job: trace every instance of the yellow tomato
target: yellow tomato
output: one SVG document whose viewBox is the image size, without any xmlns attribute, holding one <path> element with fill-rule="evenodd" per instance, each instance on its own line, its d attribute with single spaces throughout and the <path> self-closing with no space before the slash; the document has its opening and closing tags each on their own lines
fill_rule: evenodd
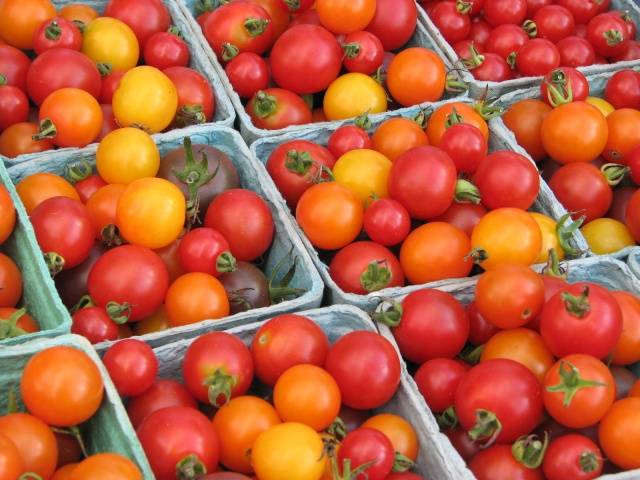
<svg viewBox="0 0 640 480">
<path fill-rule="evenodd" d="M 531 211 L 531 215 L 538 225 L 542 234 L 542 247 L 535 263 L 546 263 L 549 256 L 549 250 L 553 248 L 558 255 L 558 259 L 561 260 L 565 257 L 565 253 L 561 246 L 560 242 L 557 235 L 557 223 L 551 218 L 545 215 Z"/>
<path fill-rule="evenodd" d="M 169 181 L 159 178 L 141 178 L 130 183 L 119 199 L 116 213 L 117 225 L 122 236 L 130 243 L 154 249 L 158 249 L 168 245 L 177 239 L 182 231 L 185 220 L 186 200 L 180 189 Z"/>
<path fill-rule="evenodd" d="M 601 98 L 595 97 L 587 97 L 586 102 L 596 107 L 606 117 L 615 110 L 615 107 L 605 100 Z"/>
<path fill-rule="evenodd" d="M 115 130 L 108 134 L 99 144 L 96 155 L 96 165 L 99 175 L 108 183 L 128 184 L 135 180 L 146 177 L 154 177 L 158 172 L 160 165 L 160 154 L 151 136 L 142 130 L 130 127 Z"/>
<path fill-rule="evenodd" d="M 614 253 L 626 247 L 633 246 L 636 244 L 633 236 L 625 224 L 610 218 L 601 218 L 591 221 L 580 229 L 585 237 L 589 246 L 593 253 L 600 255 Z"/>
<path fill-rule="evenodd" d="M 251 452 L 252 462 L 256 476 L 262 480 L 320 480 L 324 474 L 326 459 L 323 442 L 319 434 L 309 427 L 299 423 L 283 423 L 273 427 L 259 435 L 254 444 Z"/>
<path fill-rule="evenodd" d="M 377 82 L 369 76 L 359 73 L 349 73 L 339 77 L 330 85 L 325 94 L 323 106 L 326 117 L 331 121 L 356 117 L 368 112 L 369 114 L 379 113 L 387 111 L 387 97 L 384 88 Z"/>
<path fill-rule="evenodd" d="M 139 58 L 139 47 L 137 39 L 132 29 L 125 23 L 115 18 L 107 17 L 99 17 L 88 23 L 83 33 L 83 41 L 82 52 L 98 64 L 107 64 L 114 71 L 126 71 L 136 66 Z"/>
<path fill-rule="evenodd" d="M 173 82 L 163 73 L 159 69 L 148 66 L 141 66 L 133 69 L 126 73 L 121 80 L 119 85 L 114 94 L 112 103 L 114 115 L 119 124 L 124 127 L 133 126 L 141 128 L 150 133 L 157 133 L 169 126 L 175 116 L 178 105 L 178 94 Z"/>
<path fill-rule="evenodd" d="M 380 198 L 384 198 L 388 197 L 388 178 L 393 163 L 385 156 L 373 150 L 367 149 L 359 149 L 348 152 L 340 157 L 334 166 L 333 172 L 336 182 L 350 189 L 359 195 L 365 203 L 372 200 L 372 196 Z"/>
<path fill-rule="evenodd" d="M 168 320 L 164 306 L 162 306 L 148 317 L 138 322 L 133 323 L 133 330 L 136 335 L 142 335 L 165 330 L 169 328 Z"/>
</svg>

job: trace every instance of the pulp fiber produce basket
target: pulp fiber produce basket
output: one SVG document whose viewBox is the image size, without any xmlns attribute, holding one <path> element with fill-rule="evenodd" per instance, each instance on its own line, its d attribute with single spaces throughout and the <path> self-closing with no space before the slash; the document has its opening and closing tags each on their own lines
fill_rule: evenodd
<svg viewBox="0 0 640 480">
<path fill-rule="evenodd" d="M 502 96 L 498 101 L 499 106 L 506 108 L 521 100 L 540 98 L 540 76 L 531 87 L 515 90 Z M 606 85 L 608 81 L 612 76 L 613 72 L 603 72 L 587 77 L 589 84 L 589 96 L 603 97 Z M 515 136 L 508 128 L 500 117 L 492 119 L 493 127 L 501 136 L 510 137 L 512 142 L 517 143 Z M 574 234 L 582 246 L 589 255 L 594 255 L 589 248 L 585 238 L 578 229 Z M 618 258 L 625 258 L 634 247 L 628 247 L 614 254 Z M 530 158 L 529 154 L 522 148 L 518 145 L 520 153 Z M 632 68 L 637 71 L 640 71 L 640 61 Z"/>
<path fill-rule="evenodd" d="M 178 28 L 183 35 L 183 39 L 189 47 L 190 57 L 189 67 L 195 69 L 205 77 L 213 89 L 215 98 L 215 113 L 212 123 L 206 124 L 232 127 L 235 117 L 235 113 L 233 107 L 217 74 L 202 48 L 201 43 L 196 40 L 191 33 L 191 29 L 188 25 L 188 21 L 184 15 L 176 0 L 162 0 L 171 15 L 172 24 Z M 40 158 L 44 155 L 50 154 L 50 151 L 31 154 L 21 155 L 13 159 L 6 158 L 0 155 L 0 159 L 4 161 L 6 166 L 34 158 Z M 82 3 L 88 5 L 102 13 L 108 0 L 87 0 Z M 78 2 L 66 0 L 53 0 L 56 9 Z M 70 153 L 78 150 L 76 147 L 56 150 Z M 161 139 L 170 133 L 161 133 L 152 135 L 156 139 Z M 189 131 L 190 126 L 179 130 L 181 132 Z"/>
<path fill-rule="evenodd" d="M 333 280 L 329 274 L 327 264 L 300 228 L 285 204 L 285 208 L 289 213 L 297 231 L 316 265 L 327 287 L 325 294 L 327 304 L 351 304 L 368 311 L 374 310 L 380 298 L 394 297 L 424 288 L 425 285 L 414 285 L 398 288 L 387 288 L 364 295 L 360 295 L 344 292 Z M 251 150 L 260 162 L 266 164 L 271 153 L 281 144 L 293 140 L 307 140 L 325 145 L 330 136 L 340 125 L 331 125 L 311 131 L 296 134 L 290 133 L 275 137 L 265 138 L 255 142 L 251 146 Z M 537 198 L 531 210 L 547 215 L 557 221 L 567 213 L 555 197 L 546 183 L 541 179 Z M 525 155 L 524 150 L 516 143 L 513 134 L 504 128 L 496 129 L 492 119 L 489 123 L 490 135 L 489 150 L 512 150 Z M 573 247 L 581 252 L 586 249 L 586 241 L 582 238 L 575 237 L 569 241 Z M 448 279 L 430 283 L 426 285 L 435 288 L 439 288 L 444 285 L 455 284 L 461 279 Z M 372 131 L 385 120 L 389 118 L 400 116 L 397 111 L 394 115 L 383 118 L 373 119 Z M 402 113 L 404 117 L 411 118 L 420 113 L 420 108 L 414 108 Z M 455 100 L 447 100 L 433 105 L 433 109 Z M 464 99 L 465 103 L 472 103 L 472 100 Z"/>
<path fill-rule="evenodd" d="M 569 283 L 584 282 L 593 282 L 613 290 L 621 290 L 640 296 L 640 279 L 633 275 L 630 268 L 623 262 L 610 256 L 602 256 L 571 260 L 563 263 L 568 275 Z M 465 305 L 473 301 L 477 279 L 470 279 L 459 283 L 441 286 L 438 289 L 449 293 Z M 441 434 L 444 439 L 440 438 L 447 446 L 446 451 L 454 450 L 455 460 L 450 460 L 454 466 L 462 465 L 462 470 L 456 478 L 463 479 L 472 479 L 476 478 L 465 465 L 463 460 L 455 450 L 446 436 Z M 427 422 L 427 428 L 431 431 L 440 431 L 436 419 L 418 390 L 417 393 L 423 414 L 422 419 Z M 597 480 L 635 480 L 640 479 L 640 469 L 636 470 L 601 476 Z M 391 329 L 385 325 L 377 324 L 379 331 L 387 338 L 395 343 Z M 640 364 L 635 364 L 631 368 L 636 375 L 640 375 Z M 407 295 L 403 294 L 393 299 L 399 301 Z M 409 382 L 411 388 L 417 388 L 416 382 Z"/>
<path fill-rule="evenodd" d="M 404 364 L 401 360 L 401 382 L 397 393 L 389 402 L 374 413 L 386 412 L 399 415 L 409 422 L 416 431 L 419 440 L 420 448 L 417 460 L 417 472 L 428 478 L 440 480 L 462 480 L 458 469 L 461 459 L 456 459 L 457 455 L 451 446 L 444 442 L 440 433 L 431 426 L 431 422 L 425 419 L 425 413 L 430 415 L 423 402 L 412 379 L 408 374 Z M 342 305 L 307 311 L 297 312 L 311 319 L 326 333 L 331 343 L 350 332 L 363 330 L 376 331 L 375 326 L 367 315 L 359 309 Z M 182 339 L 153 349 L 159 362 L 159 378 L 181 379 L 182 360 L 186 350 L 194 339 Z M 253 323 L 229 329 L 225 331 L 238 337 L 248 346 L 251 342 L 253 337 L 262 323 Z M 220 330 L 216 324 L 209 330 Z"/>
<path fill-rule="evenodd" d="M 70 332 L 71 320 L 57 293 L 40 249 L 36 241 L 34 232 L 23 205 L 5 168 L 0 164 L 0 177 L 2 185 L 8 190 L 16 210 L 16 222 L 14 231 L 5 243 L 0 247 L 0 251 L 10 257 L 17 265 L 21 273 L 23 286 L 22 298 L 17 308 L 24 306 L 38 324 L 41 331 L 17 337 L 0 340 L 0 351 L 5 350 L 1 347 L 25 342 L 25 341 L 57 336 Z"/>
<path fill-rule="evenodd" d="M 446 55 L 448 59 L 456 68 L 463 81 L 469 86 L 469 95 L 474 98 L 480 98 L 484 97 L 495 98 L 517 89 L 528 88 L 538 84 L 543 77 L 524 77 L 500 82 L 484 81 L 476 80 L 468 69 L 463 66 L 453 48 L 444 38 L 427 13 L 422 8 L 418 19 L 437 45 Z M 640 66 L 640 60 L 632 60 L 607 64 L 578 67 L 580 71 L 586 75 L 592 75 L 601 74 L 610 75 L 622 69 Z M 630 0 L 612 0 L 610 10 L 620 10 L 628 13 L 636 25 L 640 24 L 640 7 L 637 2 Z"/>
<path fill-rule="evenodd" d="M 230 128 L 222 127 L 198 126 L 186 131 L 178 131 L 170 132 L 161 139 L 155 139 L 161 155 L 182 145 L 183 138 L 188 135 L 194 145 L 199 144 L 211 145 L 219 149 L 229 156 L 238 171 L 241 186 L 257 193 L 267 202 L 271 210 L 275 226 L 274 241 L 264 257 L 263 269 L 268 279 L 274 271 L 279 281 L 295 263 L 295 273 L 289 286 L 305 291 L 300 296 L 268 307 L 264 307 L 237 314 L 218 320 L 211 320 L 145 335 L 141 338 L 152 346 L 168 343 L 180 338 L 190 338 L 198 335 L 213 324 L 218 324 L 226 328 L 255 321 L 291 311 L 317 307 L 321 303 L 323 288 L 322 281 L 313 263 L 295 230 L 278 194 L 264 169 L 254 163 L 248 148 L 238 133 Z M 9 174 L 13 182 L 17 182 L 29 175 L 39 172 L 49 172 L 63 175 L 66 166 L 85 160 L 94 165 L 95 161 L 96 145 L 83 150 L 74 152 L 57 152 L 41 159 L 19 164 L 9 169 Z M 99 346 L 101 350 L 107 347 L 107 342 Z"/>
<path fill-rule="evenodd" d="M 145 480 L 155 480 L 150 467 L 119 396 L 106 370 L 95 351 L 87 340 L 75 335 L 66 335 L 53 339 L 45 339 L 0 349 L 0 411 L 7 412 L 9 392 L 13 390 L 17 394 L 20 411 L 24 411 L 19 395 L 19 386 L 23 369 L 32 356 L 45 349 L 60 346 L 68 346 L 82 351 L 95 363 L 99 370 L 104 383 L 104 398 L 98 411 L 91 419 L 79 426 L 82 438 L 89 454 L 102 453 L 118 453 L 127 457 L 136 463 L 142 473 Z"/>
<path fill-rule="evenodd" d="M 350 122 L 347 120 L 291 126 L 276 130 L 261 129 L 254 126 L 239 96 L 233 88 L 222 66 L 207 41 L 195 17 L 198 0 L 177 0 L 189 22 L 194 36 L 201 44 L 201 48 L 205 51 L 210 61 L 213 65 L 219 76 L 227 94 L 235 108 L 241 134 L 250 143 L 260 138 L 289 133 L 298 132 L 310 129 L 329 128 Z M 419 19 L 414 34 L 405 47 L 412 47 L 419 46 L 431 49 L 444 61 L 446 70 L 458 78 L 452 64 L 436 42 L 434 42 Z M 406 107 L 393 111 L 371 115 L 372 120 L 388 118 L 412 110 L 412 107 Z"/>
</svg>

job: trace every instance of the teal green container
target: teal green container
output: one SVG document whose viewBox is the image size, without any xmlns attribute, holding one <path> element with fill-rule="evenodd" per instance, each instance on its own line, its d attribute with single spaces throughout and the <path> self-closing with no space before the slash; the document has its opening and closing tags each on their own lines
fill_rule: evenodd
<svg viewBox="0 0 640 480">
<path fill-rule="evenodd" d="M 14 260 L 22 273 L 23 287 L 23 294 L 22 299 L 18 306 L 24 306 L 32 317 L 38 322 L 41 331 L 17 337 L 0 340 L 0 353 L 4 346 L 22 343 L 26 341 L 57 336 L 70 332 L 71 324 L 71 319 L 66 309 L 59 298 L 40 249 L 36 241 L 34 232 L 24 207 L 18 196 L 5 168 L 0 164 L 0 177 L 2 184 L 6 187 L 10 194 L 16 209 L 16 223 L 15 230 L 7 241 L 0 247 L 0 251 L 6 254 Z"/>
<path fill-rule="evenodd" d="M 22 371 L 31 357 L 42 350 L 57 346 L 69 346 L 82 351 L 87 354 L 99 369 L 104 382 L 105 394 L 101 407 L 93 417 L 79 428 L 89 454 L 102 453 L 118 453 L 127 457 L 136 463 L 142 473 L 145 480 L 155 480 L 145 455 L 137 439 L 135 432 L 117 392 L 109 377 L 105 368 L 94 350 L 87 340 L 75 335 L 65 335 L 55 339 L 44 339 L 6 348 L 0 348 L 0 412 L 6 412 L 9 393 L 12 389 L 17 394 L 21 410 L 23 409 L 19 393 L 19 388 Z"/>
</svg>

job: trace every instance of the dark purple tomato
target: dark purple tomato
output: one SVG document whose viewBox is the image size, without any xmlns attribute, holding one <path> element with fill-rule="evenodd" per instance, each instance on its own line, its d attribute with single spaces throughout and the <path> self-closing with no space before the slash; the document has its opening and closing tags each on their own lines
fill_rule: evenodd
<svg viewBox="0 0 640 480">
<path fill-rule="evenodd" d="M 235 270 L 231 272 L 223 273 L 219 278 L 225 289 L 229 298 L 230 304 L 231 314 L 242 312 L 249 310 L 268 306 L 271 304 L 268 280 L 262 271 L 254 265 L 248 262 L 237 262 Z"/>
</svg>

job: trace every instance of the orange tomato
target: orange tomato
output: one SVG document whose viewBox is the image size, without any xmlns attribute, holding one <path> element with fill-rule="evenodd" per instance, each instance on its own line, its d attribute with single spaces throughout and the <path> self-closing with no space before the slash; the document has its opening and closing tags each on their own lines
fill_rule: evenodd
<svg viewBox="0 0 640 480">
<path fill-rule="evenodd" d="M 328 182 L 315 185 L 305 191 L 298 203 L 296 210 L 296 220 L 311 243 L 318 248 L 329 250 L 336 250 L 349 244 L 358 236 L 362 228 L 364 211 L 363 202 L 357 194 L 349 189 L 335 182 Z"/>
<path fill-rule="evenodd" d="M 630 293 L 621 291 L 611 292 L 621 309 L 623 317 L 623 328 L 622 333 L 612 353 L 612 363 L 615 365 L 628 365 L 640 361 L 640 299 Z"/>
<path fill-rule="evenodd" d="M 86 206 L 93 221 L 96 227 L 97 239 L 103 239 L 102 230 L 109 225 L 116 225 L 117 220 L 116 215 L 118 202 L 122 194 L 126 190 L 126 185 L 116 184 L 110 184 L 102 187 L 95 192 L 87 201 Z"/>
<path fill-rule="evenodd" d="M 99 16 L 98 12 L 90 6 L 83 4 L 70 4 L 61 8 L 58 12 L 59 16 L 66 19 L 70 21 L 79 21 L 86 24 Z"/>
<path fill-rule="evenodd" d="M 615 465 L 625 470 L 630 470 L 640 468 L 640 398 L 633 397 L 620 400 L 615 403 L 601 421 L 598 434 L 600 444 L 607 458 Z"/>
<path fill-rule="evenodd" d="M 219 319 L 229 315 L 230 307 L 228 298 L 225 289 L 218 279 L 208 274 L 197 272 L 193 272 L 183 275 L 173 282 L 169 288 L 165 300 L 165 307 L 170 326 L 178 326 L 196 323 L 209 319 Z"/>
<path fill-rule="evenodd" d="M 395 451 L 407 457 L 413 461 L 416 461 L 419 448 L 418 439 L 415 431 L 411 424 L 398 415 L 383 413 L 372 417 L 363 423 L 361 427 L 374 429 L 384 433 L 391 442 Z"/>
<path fill-rule="evenodd" d="M 542 382 L 546 373 L 554 365 L 554 357 L 544 343 L 541 336 L 532 330 L 525 328 L 517 328 L 497 332 L 485 345 L 481 357 L 481 361 L 485 361 L 493 359 L 509 359 L 520 363 L 526 367 Z"/>
<path fill-rule="evenodd" d="M 28 215 L 41 203 L 48 199 L 59 196 L 65 197 L 80 201 L 79 195 L 74 187 L 66 180 L 62 177 L 51 173 L 44 172 L 32 174 L 26 177 L 16 184 L 16 189 L 18 194 L 25 207 Z"/>
<path fill-rule="evenodd" d="M 70 480 L 72 472 L 78 464 L 77 463 L 73 463 L 64 466 L 58 469 L 54 474 L 51 480 Z"/>
<path fill-rule="evenodd" d="M 608 131 L 607 120 L 597 108 L 587 102 L 579 101 L 562 105 L 554 109 L 544 118 L 541 129 L 541 137 L 543 146 L 550 157 L 562 164 L 577 162 L 590 162 L 596 159 L 603 151 L 607 143 Z"/>
<path fill-rule="evenodd" d="M 20 270 L 14 261 L 9 257 L 3 253 L 0 253 L 0 307 L 4 308 L 9 307 L 15 307 L 22 295 L 22 278 Z"/>
<path fill-rule="evenodd" d="M 444 62 L 434 51 L 420 47 L 414 47 L 404 50 L 396 55 L 389 65 L 387 73 L 387 86 L 394 99 L 403 106 L 409 106 L 427 102 L 433 102 L 439 100 L 444 92 L 446 81 L 446 72 Z"/>
<path fill-rule="evenodd" d="M 603 154 L 607 161 L 617 163 L 624 163 L 624 159 L 632 149 L 640 144 L 640 111 L 630 108 L 622 108 L 611 113 L 606 119 L 608 130 L 607 142 Z"/>
<path fill-rule="evenodd" d="M 4 243 L 12 233 L 15 226 L 16 216 L 14 205 L 10 195 L 6 188 L 2 185 L 0 185 L 0 244 Z"/>
<path fill-rule="evenodd" d="M 113 453 L 101 453 L 89 457 L 82 461 L 71 473 L 70 480 L 143 480 L 142 475 L 137 466 L 129 459 L 121 455 Z"/>
<path fill-rule="evenodd" d="M 10 158 L 14 158 L 20 155 L 40 152 L 50 150 L 54 148 L 53 144 L 49 139 L 38 140 L 34 140 L 33 136 L 37 134 L 39 129 L 37 123 L 21 122 L 10 126 L 0 133 L 0 154 Z"/>
<path fill-rule="evenodd" d="M 337 34 L 347 34 L 362 30 L 364 30 L 374 17 L 376 9 L 376 0 L 317 0 L 315 7 L 321 24 L 330 31 Z"/>
<path fill-rule="evenodd" d="M 263 432 L 280 423 L 281 419 L 273 406 L 261 398 L 252 396 L 241 396 L 233 399 L 219 409 L 213 418 L 213 423 L 220 441 L 220 462 L 227 468 L 235 472 L 246 474 L 253 474 L 251 463 L 251 449 L 257 437 Z"/>
<path fill-rule="evenodd" d="M 546 116 L 552 109 L 549 105 L 542 101 L 537 99 L 529 99 L 519 101 L 510 106 L 501 117 L 505 124 L 514 134 L 518 142 L 529 154 L 536 161 L 542 161 L 546 156 L 546 152 L 542 143 L 541 134 L 541 128 L 543 121 Z"/>
<path fill-rule="evenodd" d="M 441 222 L 431 222 L 417 228 L 410 233 L 402 245 L 400 252 L 400 262 L 406 277 L 411 283 L 419 284 L 451 278 L 459 278 L 468 276 L 473 266 L 472 262 L 466 258 L 470 250 L 470 244 L 469 239 L 463 231 L 447 223 Z"/>
<path fill-rule="evenodd" d="M 308 364 L 292 366 L 280 376 L 275 385 L 273 395 L 273 400 L 276 410 L 284 422 L 296 422 L 304 424 L 319 432 L 329 427 L 336 418 L 340 410 L 341 400 L 340 390 L 335 380 L 326 370 L 317 366 Z"/>
<path fill-rule="evenodd" d="M 631 389 L 628 396 L 631 397 L 640 397 L 640 380 L 637 380 Z"/>
<path fill-rule="evenodd" d="M 515 264 L 528 266 L 534 263 L 540 251 L 542 244 L 542 236 L 541 231 L 537 223 L 528 212 L 514 208 L 500 208 L 487 213 L 481 219 L 472 232 L 471 241 L 471 246 L 476 254 L 483 269 L 488 270 L 504 264 Z"/>
<path fill-rule="evenodd" d="M 4 435 L 0 434 L 0 477 L 4 480 L 19 480 L 24 470 L 22 459 L 18 450 L 11 440 Z"/>
<path fill-rule="evenodd" d="M 44 22 L 56 16 L 56 11 L 53 3 L 49 0 L 2 0 L 0 3 L 0 37 L 8 44 L 24 50 L 30 50 L 33 46 L 33 38 L 36 31 Z"/>
<path fill-rule="evenodd" d="M 393 160 L 409 150 L 413 148 L 429 144 L 427 135 L 417 122 L 402 117 L 390 119 L 384 122 L 377 128 L 372 137 L 373 149 L 385 155 L 389 160 Z"/>
<path fill-rule="evenodd" d="M 472 106 L 459 102 L 452 102 L 444 105 L 435 110 L 429 118 L 426 129 L 430 144 L 437 147 L 447 129 L 447 118 L 455 111 L 458 115 L 462 123 L 473 125 L 479 129 L 487 141 L 489 140 L 489 131 L 487 123 L 482 116 L 475 111 Z"/>
<path fill-rule="evenodd" d="M 169 326 L 168 320 L 164 306 L 161 306 L 156 312 L 142 320 L 133 324 L 133 330 L 136 335 L 143 335 L 160 331 L 166 330 Z"/>
</svg>

